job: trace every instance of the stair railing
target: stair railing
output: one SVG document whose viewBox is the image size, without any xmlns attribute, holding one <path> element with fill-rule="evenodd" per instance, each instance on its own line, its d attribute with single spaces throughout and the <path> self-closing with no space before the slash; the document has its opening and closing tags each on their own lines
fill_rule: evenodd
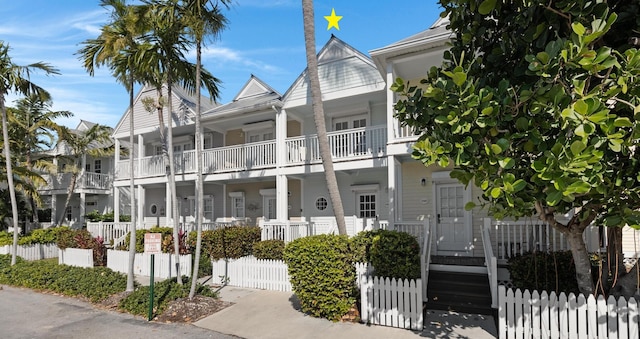
<svg viewBox="0 0 640 339">
<path fill-rule="evenodd" d="M 428 283 L 429 269 L 431 257 L 430 252 L 431 254 L 432 234 L 432 227 L 429 218 L 424 218 L 424 234 L 422 247 L 421 260 L 421 265 L 425 265 L 421 269 L 422 291 L 423 301 L 427 301 L 427 287 Z"/>
<path fill-rule="evenodd" d="M 484 218 L 484 224 L 481 232 L 482 236 L 482 240 L 485 258 L 485 264 L 487 268 L 488 274 L 489 283 L 491 294 L 492 303 L 491 307 L 495 309 L 498 308 L 498 303 L 497 298 L 498 294 L 497 269 L 497 259 L 493 252 L 491 240 L 490 235 L 490 230 L 492 222 L 491 218 Z"/>
</svg>

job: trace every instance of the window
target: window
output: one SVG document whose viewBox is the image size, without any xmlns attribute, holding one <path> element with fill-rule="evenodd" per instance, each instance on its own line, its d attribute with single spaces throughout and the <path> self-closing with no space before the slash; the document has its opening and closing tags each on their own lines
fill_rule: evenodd
<svg viewBox="0 0 640 339">
<path fill-rule="evenodd" d="M 357 194 L 358 214 L 360 218 L 376 218 L 376 193 L 361 193 Z"/>
<path fill-rule="evenodd" d="M 230 192 L 229 195 L 231 199 L 231 217 L 241 219 L 245 218 L 245 201 L 244 192 Z"/>
<path fill-rule="evenodd" d="M 318 197 L 315 203 L 316 208 L 321 211 L 325 210 L 327 208 L 328 204 L 328 203 L 327 199 L 323 197 Z"/>
<path fill-rule="evenodd" d="M 248 131 L 246 133 L 246 142 L 249 143 L 264 141 L 273 140 L 274 138 L 274 134 L 273 129 L 260 129 L 262 130 Z"/>
<path fill-rule="evenodd" d="M 156 204 L 152 204 L 150 207 L 150 212 L 152 216 L 156 216 L 158 211 L 157 205 Z"/>
<path fill-rule="evenodd" d="M 204 219 L 210 221 L 214 220 L 213 212 L 214 210 L 214 201 L 213 196 L 207 197 L 205 196 L 203 203 L 204 207 L 203 209 Z"/>
<path fill-rule="evenodd" d="M 66 220 L 69 221 L 71 221 L 73 216 L 72 213 L 72 207 L 70 206 L 68 206 L 65 211 Z"/>
<path fill-rule="evenodd" d="M 336 156 L 346 156 L 365 153 L 367 151 L 366 140 L 366 131 L 360 130 L 335 136 L 334 142 L 334 152 Z M 366 115 L 355 115 L 353 116 L 335 118 L 333 121 L 334 131 L 344 131 L 350 129 L 356 129 L 365 128 L 367 125 L 367 120 Z"/>
<path fill-rule="evenodd" d="M 101 160 L 95 160 L 94 163 L 94 172 L 97 173 L 101 173 Z"/>
<path fill-rule="evenodd" d="M 88 163 L 86 164 L 85 165 L 85 171 L 87 172 L 91 172 L 91 165 L 92 164 Z"/>
</svg>

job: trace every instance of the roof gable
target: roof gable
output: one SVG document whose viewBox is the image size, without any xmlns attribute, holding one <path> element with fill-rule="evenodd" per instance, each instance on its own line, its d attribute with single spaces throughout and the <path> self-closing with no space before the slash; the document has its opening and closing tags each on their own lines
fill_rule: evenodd
<svg viewBox="0 0 640 339">
<path fill-rule="evenodd" d="M 267 84 L 252 74 L 251 74 L 250 78 L 241 89 L 232 101 L 237 101 L 243 99 L 264 94 L 278 93 L 277 91 Z"/>
<path fill-rule="evenodd" d="M 344 91 L 344 96 L 353 95 L 356 90 L 369 91 L 380 90 L 384 88 L 384 81 L 370 58 L 333 35 L 318 54 L 318 70 L 323 97 L 330 94 L 340 96 L 339 92 Z M 306 68 L 288 90 L 284 98 L 285 106 L 292 106 L 305 105 L 310 97 L 310 91 L 307 70 Z"/>
</svg>

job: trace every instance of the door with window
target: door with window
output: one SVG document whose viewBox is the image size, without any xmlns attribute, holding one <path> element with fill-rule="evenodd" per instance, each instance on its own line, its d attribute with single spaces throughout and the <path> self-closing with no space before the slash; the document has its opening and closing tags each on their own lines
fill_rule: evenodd
<svg viewBox="0 0 640 339">
<path fill-rule="evenodd" d="M 343 117 L 334 119 L 333 123 L 334 131 L 338 132 L 342 131 L 329 140 L 332 145 L 333 155 L 337 157 L 343 157 L 363 154 L 367 151 L 366 142 L 366 133 L 364 129 L 367 125 L 367 119 L 365 115 L 356 115 L 358 116 Z M 347 131 L 351 129 L 359 129 L 355 131 Z"/>
<path fill-rule="evenodd" d="M 434 187 L 435 191 L 436 213 L 436 250 L 438 255 L 446 255 L 467 256 L 472 255 L 472 239 L 471 212 L 465 210 L 464 206 L 470 199 L 470 191 L 462 185 L 458 183 L 441 183 L 435 182 Z"/>
<path fill-rule="evenodd" d="M 274 196 L 265 196 L 263 199 L 263 217 L 267 220 L 277 219 L 276 218 L 276 197 Z"/>
<path fill-rule="evenodd" d="M 275 155 L 275 150 L 270 152 L 268 149 L 262 147 L 268 147 L 265 145 L 255 145 L 250 147 L 249 149 L 245 150 L 247 159 L 246 158 L 247 163 L 255 166 L 259 166 L 269 164 L 276 160 L 272 159 Z M 246 143 L 255 143 L 272 140 L 274 139 L 274 133 L 273 129 L 261 129 L 263 130 L 248 131 L 246 134 Z"/>
</svg>

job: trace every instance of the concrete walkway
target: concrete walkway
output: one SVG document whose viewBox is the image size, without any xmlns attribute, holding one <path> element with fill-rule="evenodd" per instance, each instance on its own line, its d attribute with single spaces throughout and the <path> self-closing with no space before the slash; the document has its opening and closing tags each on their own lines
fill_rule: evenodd
<svg viewBox="0 0 640 339">
<path fill-rule="evenodd" d="M 291 292 L 280 292 L 239 288 L 226 286 L 220 290 L 220 295 L 223 300 L 233 302 L 233 305 L 195 323 L 196 326 L 220 332 L 250 339 L 255 338 L 273 339 L 288 338 L 329 338 L 334 339 L 347 338 L 351 339 L 358 338 L 417 338 L 421 337 L 436 338 L 471 338 L 475 339 L 490 338 L 495 338 L 497 333 L 492 316 L 461 314 L 452 312 L 428 311 L 424 323 L 426 328 L 421 332 L 378 326 L 370 326 L 362 324 L 348 323 L 337 323 L 308 316 L 299 311 L 299 302 Z"/>
</svg>

